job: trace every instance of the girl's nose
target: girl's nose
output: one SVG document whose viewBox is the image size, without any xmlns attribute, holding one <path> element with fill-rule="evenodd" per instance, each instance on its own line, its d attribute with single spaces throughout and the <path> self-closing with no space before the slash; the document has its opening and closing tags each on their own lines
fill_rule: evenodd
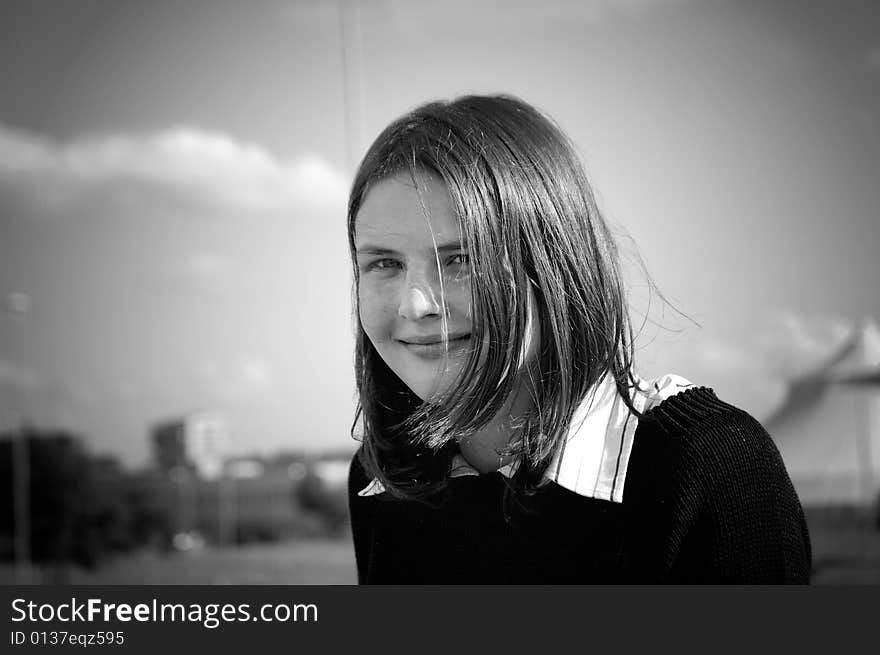
<svg viewBox="0 0 880 655">
<path fill-rule="evenodd" d="M 441 304 L 438 297 L 439 293 L 435 290 L 433 286 L 422 282 L 423 283 L 407 283 L 399 308 L 399 315 L 405 319 L 415 321 L 430 317 L 439 317 L 441 313 Z"/>
</svg>

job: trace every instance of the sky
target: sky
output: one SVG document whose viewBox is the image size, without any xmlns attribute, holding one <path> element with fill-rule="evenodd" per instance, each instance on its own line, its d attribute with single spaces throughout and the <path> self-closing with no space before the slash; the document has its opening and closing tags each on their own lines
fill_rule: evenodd
<svg viewBox="0 0 880 655">
<path fill-rule="evenodd" d="M 150 461 L 149 430 L 155 423 L 203 409 L 220 412 L 229 420 L 231 454 L 268 453 L 283 449 L 355 449 L 349 433 L 354 413 L 352 286 L 345 231 L 346 197 L 353 169 L 370 142 L 389 121 L 424 101 L 471 93 L 514 93 L 550 114 L 573 139 L 623 251 L 635 324 L 641 327 L 637 356 L 643 376 L 679 373 L 763 418 L 784 399 L 789 377 L 817 365 L 861 322 L 880 319 L 880 174 L 880 7 L 871 2 L 688 0 L 563 0 L 542 2 L 373 0 L 362 2 L 139 2 L 92 0 L 68 2 L 3 2 L 0 20 L 0 294 L 27 294 L 27 311 L 0 313 L 0 407 L 5 428 L 27 423 L 76 430 L 95 449 L 137 467 Z M 650 294 L 640 261 L 657 287 Z"/>
</svg>

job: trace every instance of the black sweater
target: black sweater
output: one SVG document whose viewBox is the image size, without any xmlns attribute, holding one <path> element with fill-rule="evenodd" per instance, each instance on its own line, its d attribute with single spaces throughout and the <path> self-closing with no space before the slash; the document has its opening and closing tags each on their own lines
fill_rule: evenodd
<svg viewBox="0 0 880 655">
<path fill-rule="evenodd" d="M 747 413 L 719 400 L 709 388 L 692 388 L 669 398 L 644 414 L 635 434 L 622 503 L 581 496 L 552 482 L 541 488 L 529 513 L 517 512 L 506 522 L 501 505 L 506 482 L 499 472 L 450 479 L 443 504 L 435 509 L 418 502 L 394 499 L 387 492 L 372 496 L 357 495 L 370 481 L 355 454 L 349 474 L 349 501 L 359 583 L 493 584 L 502 583 L 809 583 L 811 547 L 803 512 L 776 447 L 762 426 Z"/>
</svg>

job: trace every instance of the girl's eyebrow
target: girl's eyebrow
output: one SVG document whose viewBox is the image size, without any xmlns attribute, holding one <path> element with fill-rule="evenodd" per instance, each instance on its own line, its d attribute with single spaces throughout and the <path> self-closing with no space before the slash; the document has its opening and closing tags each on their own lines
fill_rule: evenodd
<svg viewBox="0 0 880 655">
<path fill-rule="evenodd" d="M 357 249 L 357 255 L 398 255 L 399 253 L 394 250 L 368 244 Z"/>
<path fill-rule="evenodd" d="M 385 247 L 369 244 L 365 244 L 362 246 L 358 247 L 356 253 L 359 255 L 399 255 L 399 252 Z M 443 253 L 453 251 L 467 250 L 467 245 L 459 242 L 454 242 L 437 246 L 438 253 Z"/>
</svg>

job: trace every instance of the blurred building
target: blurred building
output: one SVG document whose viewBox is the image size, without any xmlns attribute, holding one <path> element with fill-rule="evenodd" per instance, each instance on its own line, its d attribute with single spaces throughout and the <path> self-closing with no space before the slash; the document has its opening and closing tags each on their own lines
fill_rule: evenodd
<svg viewBox="0 0 880 655">
<path fill-rule="evenodd" d="M 346 454 L 309 457 L 302 453 L 279 453 L 271 457 L 251 456 L 229 456 L 230 436 L 226 421 L 216 412 L 200 412 L 158 423 L 150 432 L 156 467 L 154 474 L 145 478 L 151 497 L 164 508 L 170 519 L 169 539 L 175 543 L 192 543 L 184 536 L 195 535 L 213 543 L 236 543 L 280 539 L 287 537 L 322 534 L 322 518 L 302 506 L 298 499 L 297 491 L 304 480 L 318 481 L 327 494 L 344 494 L 350 456 Z"/>
<path fill-rule="evenodd" d="M 351 457 L 333 458 L 328 457 L 314 462 L 311 467 L 311 471 L 317 476 L 328 489 L 338 489 L 343 488 L 347 489 L 348 476 Z"/>
<path fill-rule="evenodd" d="M 159 470 L 169 474 L 186 470 L 192 471 L 199 477 L 205 479 L 216 479 L 221 473 L 229 441 L 229 433 L 227 421 L 221 414 L 214 412 L 198 412 L 158 424 L 153 428 L 152 435 L 155 458 Z"/>
</svg>

